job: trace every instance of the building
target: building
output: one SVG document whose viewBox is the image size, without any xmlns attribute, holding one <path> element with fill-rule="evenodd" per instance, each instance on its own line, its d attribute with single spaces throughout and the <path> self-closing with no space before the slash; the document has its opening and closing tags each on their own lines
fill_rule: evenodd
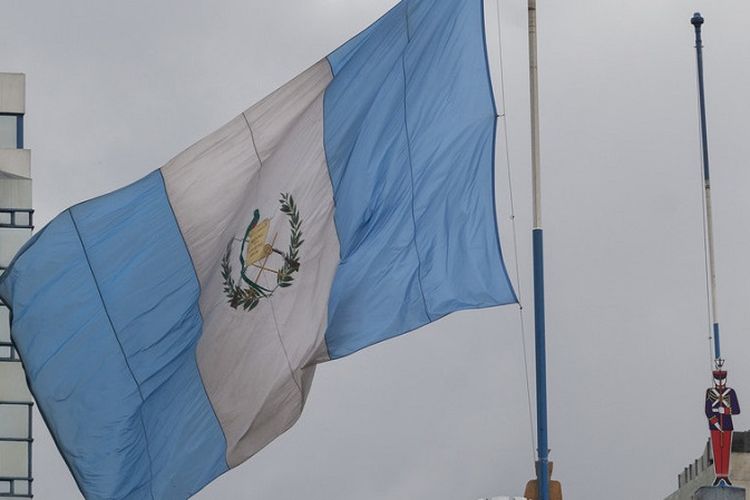
<svg viewBox="0 0 750 500">
<path fill-rule="evenodd" d="M 24 147 L 25 74 L 0 73 L 0 273 L 4 272 L 10 261 L 19 249 L 30 237 L 33 226 L 33 211 L 31 203 L 30 152 Z M 21 498 L 32 498 L 31 448 L 32 444 L 32 399 L 27 387 L 19 356 L 10 339 L 10 312 L 7 306 L 0 301 L 0 497 Z"/>
<path fill-rule="evenodd" d="M 711 485 L 715 477 L 713 467 L 713 458 L 709 440 L 701 456 L 688 465 L 677 477 L 677 490 L 664 500 L 692 500 L 698 489 L 702 487 Z M 731 459 L 731 480 L 735 486 L 746 489 L 750 488 L 750 431 L 745 432 L 735 432 L 733 437 Z"/>
</svg>

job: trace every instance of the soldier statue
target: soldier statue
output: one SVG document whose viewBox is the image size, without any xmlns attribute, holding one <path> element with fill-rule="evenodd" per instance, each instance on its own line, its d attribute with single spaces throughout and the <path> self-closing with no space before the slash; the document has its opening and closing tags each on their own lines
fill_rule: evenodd
<svg viewBox="0 0 750 500">
<path fill-rule="evenodd" d="M 706 391 L 705 404 L 705 412 L 709 425 L 714 460 L 715 480 L 713 485 L 717 486 L 723 483 L 728 486 L 732 484 L 729 478 L 733 425 L 732 416 L 741 413 L 736 393 L 733 389 L 726 386 L 727 372 L 723 368 L 724 360 L 719 359 L 713 372 L 714 386 Z"/>
</svg>

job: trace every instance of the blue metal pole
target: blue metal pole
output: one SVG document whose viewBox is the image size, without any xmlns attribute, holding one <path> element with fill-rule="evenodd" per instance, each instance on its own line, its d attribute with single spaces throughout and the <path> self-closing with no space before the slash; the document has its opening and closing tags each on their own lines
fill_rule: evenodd
<svg viewBox="0 0 750 500">
<path fill-rule="evenodd" d="M 534 295 L 536 382 L 538 460 L 537 465 L 537 482 L 540 500 L 549 500 L 549 479 L 548 463 L 549 459 L 547 410 L 546 355 L 544 300 L 543 242 L 541 192 L 539 102 L 538 62 L 537 51 L 537 0 L 528 0 L 529 69 L 530 85 L 530 106 L 532 178 L 533 230 L 532 236 Z"/>
<path fill-rule="evenodd" d="M 720 359 L 721 357 L 720 337 L 719 324 L 717 323 L 713 323 L 714 350 L 714 355 L 715 359 Z"/>
<path fill-rule="evenodd" d="M 706 124 L 706 113 L 704 85 L 703 64 L 702 26 L 704 19 L 700 13 L 696 12 L 691 19 L 691 23 L 694 27 L 695 31 L 695 44 L 697 59 L 698 82 L 699 88 L 700 119 L 701 127 L 702 153 L 704 180 L 710 180 L 709 169 L 708 138 Z"/>
<path fill-rule="evenodd" d="M 544 291 L 543 244 L 543 230 L 539 228 L 533 228 L 533 264 L 535 337 L 536 375 L 537 422 L 538 454 L 538 469 L 537 474 L 540 493 L 540 500 L 549 500 L 548 445 L 547 385 L 546 380 L 546 345 Z"/>
<path fill-rule="evenodd" d="M 699 94 L 701 141 L 704 184 L 704 193 L 706 205 L 706 224 L 709 259 L 711 313 L 713 324 L 712 333 L 714 342 L 713 347 L 715 360 L 721 358 L 720 333 L 717 306 L 717 293 L 712 212 L 711 191 L 706 111 L 703 58 L 702 27 L 704 20 L 700 13 L 696 12 L 691 19 L 691 23 L 694 27 L 695 33 L 695 46 L 696 50 Z"/>
</svg>

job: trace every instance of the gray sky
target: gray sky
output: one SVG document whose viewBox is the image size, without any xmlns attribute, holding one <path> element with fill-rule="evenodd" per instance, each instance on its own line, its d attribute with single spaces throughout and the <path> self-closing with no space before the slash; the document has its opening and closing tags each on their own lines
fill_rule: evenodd
<svg viewBox="0 0 750 500">
<path fill-rule="evenodd" d="M 701 231 L 700 173 L 692 28 L 688 20 L 695 9 L 704 13 L 708 101 L 723 343 L 732 384 L 750 409 L 750 364 L 741 362 L 750 348 L 750 311 L 745 302 L 750 293 L 750 238 L 745 215 L 750 212 L 750 172 L 742 159 L 750 157 L 746 120 L 750 116 L 749 5 L 746 1 L 644 0 L 579 0 L 571 3 L 539 0 L 544 209 L 545 213 L 551 446 L 556 478 L 562 481 L 567 498 L 620 500 L 662 498 L 675 489 L 677 472 L 700 453 L 708 435 L 701 401 L 710 376 Z M 386 11 L 394 0 L 241 0 L 199 1 L 4 0 L 0 17 L 0 70 L 27 73 L 27 145 L 31 148 L 35 203 L 40 226 L 66 207 L 139 178 L 308 67 Z M 260 454 L 207 487 L 197 499 L 454 500 L 521 492 L 533 469 L 518 308 L 510 307 L 459 313 L 416 332 L 320 367 L 301 422 Z M 530 303 L 530 218 L 525 0 L 500 0 L 504 46 L 509 149 L 517 214 L 522 299 Z M 80 497 L 41 420 L 36 419 L 35 490 L 40 500 Z M 500 201 L 505 252 L 514 267 L 506 197 Z M 498 192 L 507 190 L 506 165 L 498 161 Z M 529 362 L 533 358 L 530 307 L 526 311 Z M 736 427 L 748 428 L 748 417 L 740 416 Z"/>
</svg>

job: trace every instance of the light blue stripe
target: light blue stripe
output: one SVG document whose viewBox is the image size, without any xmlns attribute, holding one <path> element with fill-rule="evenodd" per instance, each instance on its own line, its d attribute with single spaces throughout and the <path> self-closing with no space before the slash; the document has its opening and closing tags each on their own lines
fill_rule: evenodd
<svg viewBox="0 0 750 500">
<path fill-rule="evenodd" d="M 131 498 L 182 499 L 197 491 L 212 479 L 227 470 L 225 440 L 202 385 L 195 360 L 195 348 L 203 327 L 197 303 L 199 287 L 192 264 L 167 200 L 161 175 L 158 171 L 128 187 L 77 206 L 55 218 L 35 241 L 20 254 L 0 285 L 0 293 L 13 308 L 13 338 L 24 361 L 32 390 L 60 448 L 86 498 Z"/>
<path fill-rule="evenodd" d="M 512 303 L 517 301 L 502 260 L 496 227 L 494 203 L 494 138 L 496 115 L 486 57 L 482 0 L 404 0 L 381 19 L 328 57 L 335 77 L 326 92 L 324 111 L 326 151 L 336 206 L 335 220 L 341 247 L 341 262 L 332 287 L 326 343 L 333 359 L 411 330 L 457 310 Z"/>
</svg>

